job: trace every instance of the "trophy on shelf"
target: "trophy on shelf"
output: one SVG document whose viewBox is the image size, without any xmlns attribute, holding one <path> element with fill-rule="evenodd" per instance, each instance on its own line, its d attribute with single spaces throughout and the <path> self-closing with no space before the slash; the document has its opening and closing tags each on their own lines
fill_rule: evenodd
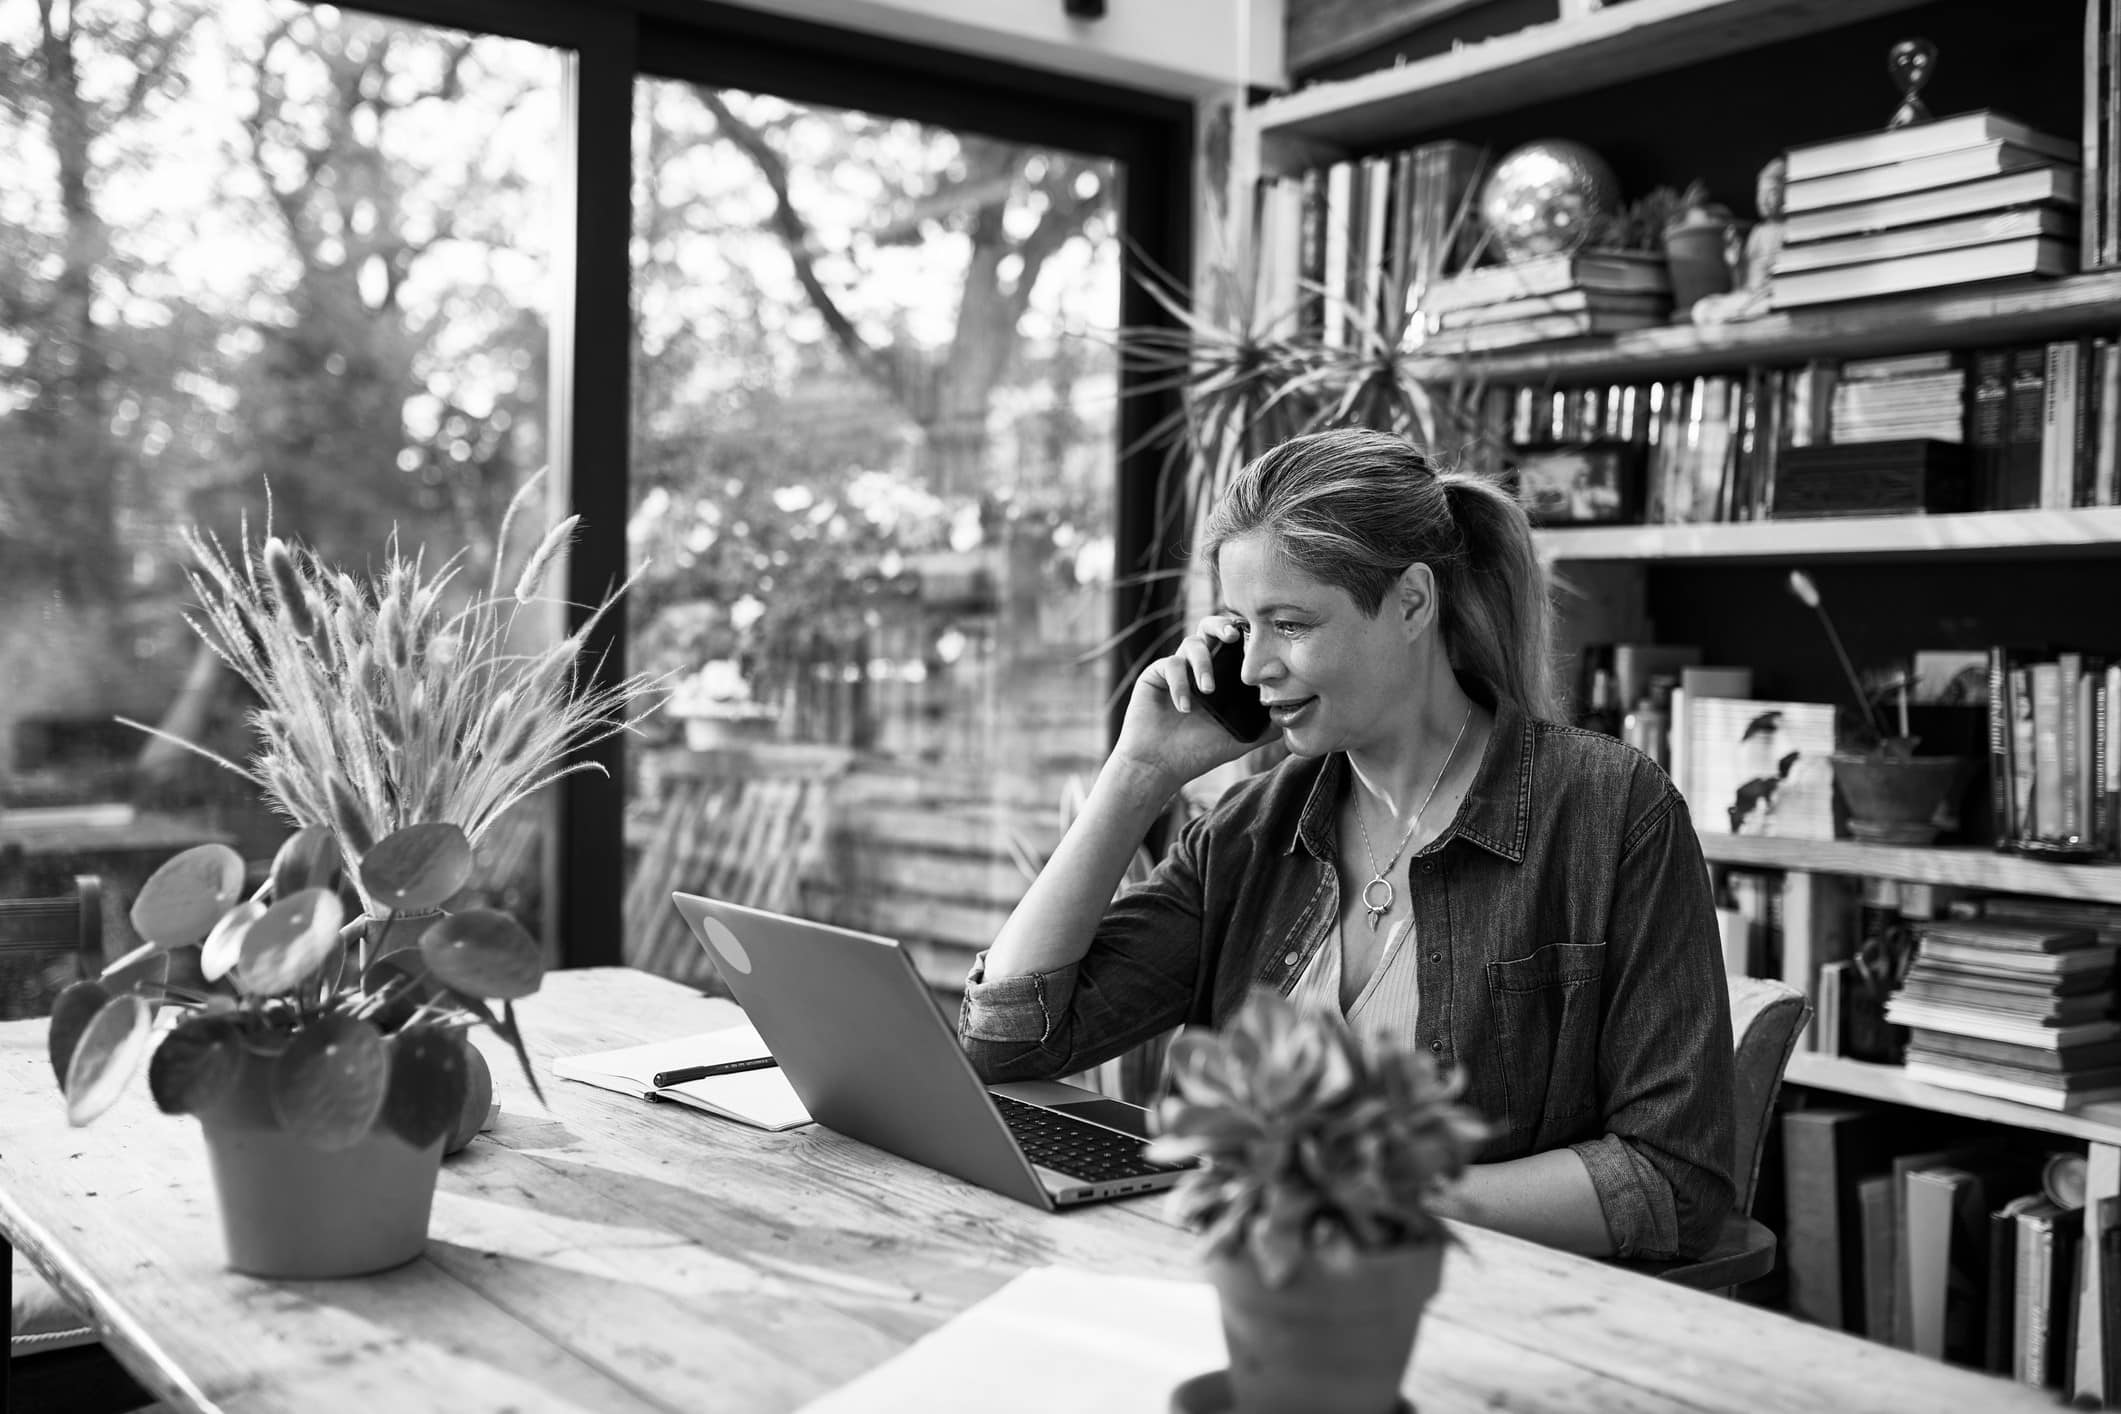
<svg viewBox="0 0 2121 1414">
<path fill-rule="evenodd" d="M 1937 56 L 1936 46 L 1928 40 L 1918 38 L 1901 41 L 1893 45 L 1888 54 L 1888 72 L 1902 95 L 1902 102 L 1888 123 L 1889 129 L 1929 122 L 1932 115 L 1920 96 L 1920 91 L 1933 74 Z"/>
</svg>

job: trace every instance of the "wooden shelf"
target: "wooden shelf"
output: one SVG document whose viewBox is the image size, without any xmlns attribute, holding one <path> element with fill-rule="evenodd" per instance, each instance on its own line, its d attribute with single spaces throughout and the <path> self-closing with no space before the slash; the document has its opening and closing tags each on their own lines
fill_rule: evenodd
<svg viewBox="0 0 2121 1414">
<path fill-rule="evenodd" d="M 1724 326 L 1667 325 L 1603 337 L 1522 346 L 1488 353 L 1410 359 L 1409 366 L 1415 377 L 1436 383 L 1478 379 L 1493 381 L 1635 381 L 1731 370 L 1754 364 L 1795 363 L 1819 356 L 1841 359 L 1930 348 L 2034 342 L 2093 324 L 2121 321 L 2121 272 L 2103 271 L 2058 279 L 2000 282 L 1785 312 Z"/>
<path fill-rule="evenodd" d="M 1900 1067 L 1799 1051 L 1790 1056 L 1785 1076 L 1788 1083 L 1943 1113 L 1948 1113 L 2112 1145 L 2121 1145 L 2121 1103 L 2097 1102 L 2063 1113 L 1910 1079 Z"/>
<path fill-rule="evenodd" d="M 2121 506 L 2064 510 L 2004 511 L 1946 515 L 1842 517 L 1789 521 L 1553 528 L 1537 532 L 1542 554 L 1553 560 L 1598 561 L 1716 561 L 1840 559 L 1854 561 L 1919 557 L 1926 561 L 1991 558 L 2052 559 L 2121 553 Z"/>
<path fill-rule="evenodd" d="M 2097 902 L 2121 902 L 2121 864 L 2061 864 L 1974 847 L 1892 846 L 1845 840 L 1814 840 L 1700 832 L 1704 854 L 1710 862 L 1744 867 L 1872 876 L 1909 882 L 1938 884 Z"/>
<path fill-rule="evenodd" d="M 1270 169 L 1382 146 L 1403 146 L 1453 124 L 1687 65 L 1914 7 L 1923 0 L 1629 0 L 1583 17 L 1539 24 L 1425 59 L 1341 81 L 1320 83 L 1258 105 L 1247 113 Z"/>
</svg>

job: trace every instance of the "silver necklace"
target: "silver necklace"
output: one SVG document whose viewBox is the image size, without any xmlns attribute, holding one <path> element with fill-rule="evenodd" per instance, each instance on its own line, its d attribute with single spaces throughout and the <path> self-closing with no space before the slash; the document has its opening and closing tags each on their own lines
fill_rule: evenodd
<svg viewBox="0 0 2121 1414">
<path fill-rule="evenodd" d="M 1425 809 L 1440 785 L 1470 724 L 1473 706 L 1470 702 L 1454 743 L 1417 810 L 1413 822 L 1384 866 L 1377 868 L 1359 797 L 1357 801 L 1357 820 L 1368 858 L 1373 867 L 1373 876 L 1362 888 L 1360 898 L 1365 909 L 1369 928 L 1374 933 L 1396 899 L 1395 887 L 1388 876 L 1416 832 Z M 1373 901 L 1373 890 L 1383 889 L 1382 901 Z"/>
</svg>

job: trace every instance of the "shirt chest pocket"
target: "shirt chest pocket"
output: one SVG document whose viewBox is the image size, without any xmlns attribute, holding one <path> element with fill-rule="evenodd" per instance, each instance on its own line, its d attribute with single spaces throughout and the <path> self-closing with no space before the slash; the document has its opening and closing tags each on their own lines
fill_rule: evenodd
<svg viewBox="0 0 2121 1414">
<path fill-rule="evenodd" d="M 1507 1100 L 1506 1132 L 1501 1148 L 1521 1154 L 1586 1137 L 1589 1131 L 1579 1122 L 1596 1108 L 1598 1047 L 1605 947 L 1603 943 L 1547 944 L 1525 958 L 1488 963 L 1485 968 L 1496 1061 L 1504 1078 Z"/>
</svg>

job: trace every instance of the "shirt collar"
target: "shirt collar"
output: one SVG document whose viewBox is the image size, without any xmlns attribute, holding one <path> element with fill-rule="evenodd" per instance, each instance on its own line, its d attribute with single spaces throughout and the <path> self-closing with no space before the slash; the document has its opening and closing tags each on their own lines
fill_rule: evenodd
<svg viewBox="0 0 2121 1414">
<path fill-rule="evenodd" d="M 1523 863 L 1528 841 L 1532 764 L 1535 722 L 1514 702 L 1501 701 L 1483 681 L 1462 677 L 1461 682 L 1470 695 L 1494 711 L 1494 723 L 1479 768 L 1453 822 L 1431 850 L 1456 835 L 1513 863 Z M 1292 853 L 1300 846 L 1317 858 L 1331 859 L 1336 843 L 1335 815 L 1347 788 L 1350 770 L 1345 753 L 1333 752 L 1323 764 L 1306 799 L 1284 854 Z"/>
</svg>

